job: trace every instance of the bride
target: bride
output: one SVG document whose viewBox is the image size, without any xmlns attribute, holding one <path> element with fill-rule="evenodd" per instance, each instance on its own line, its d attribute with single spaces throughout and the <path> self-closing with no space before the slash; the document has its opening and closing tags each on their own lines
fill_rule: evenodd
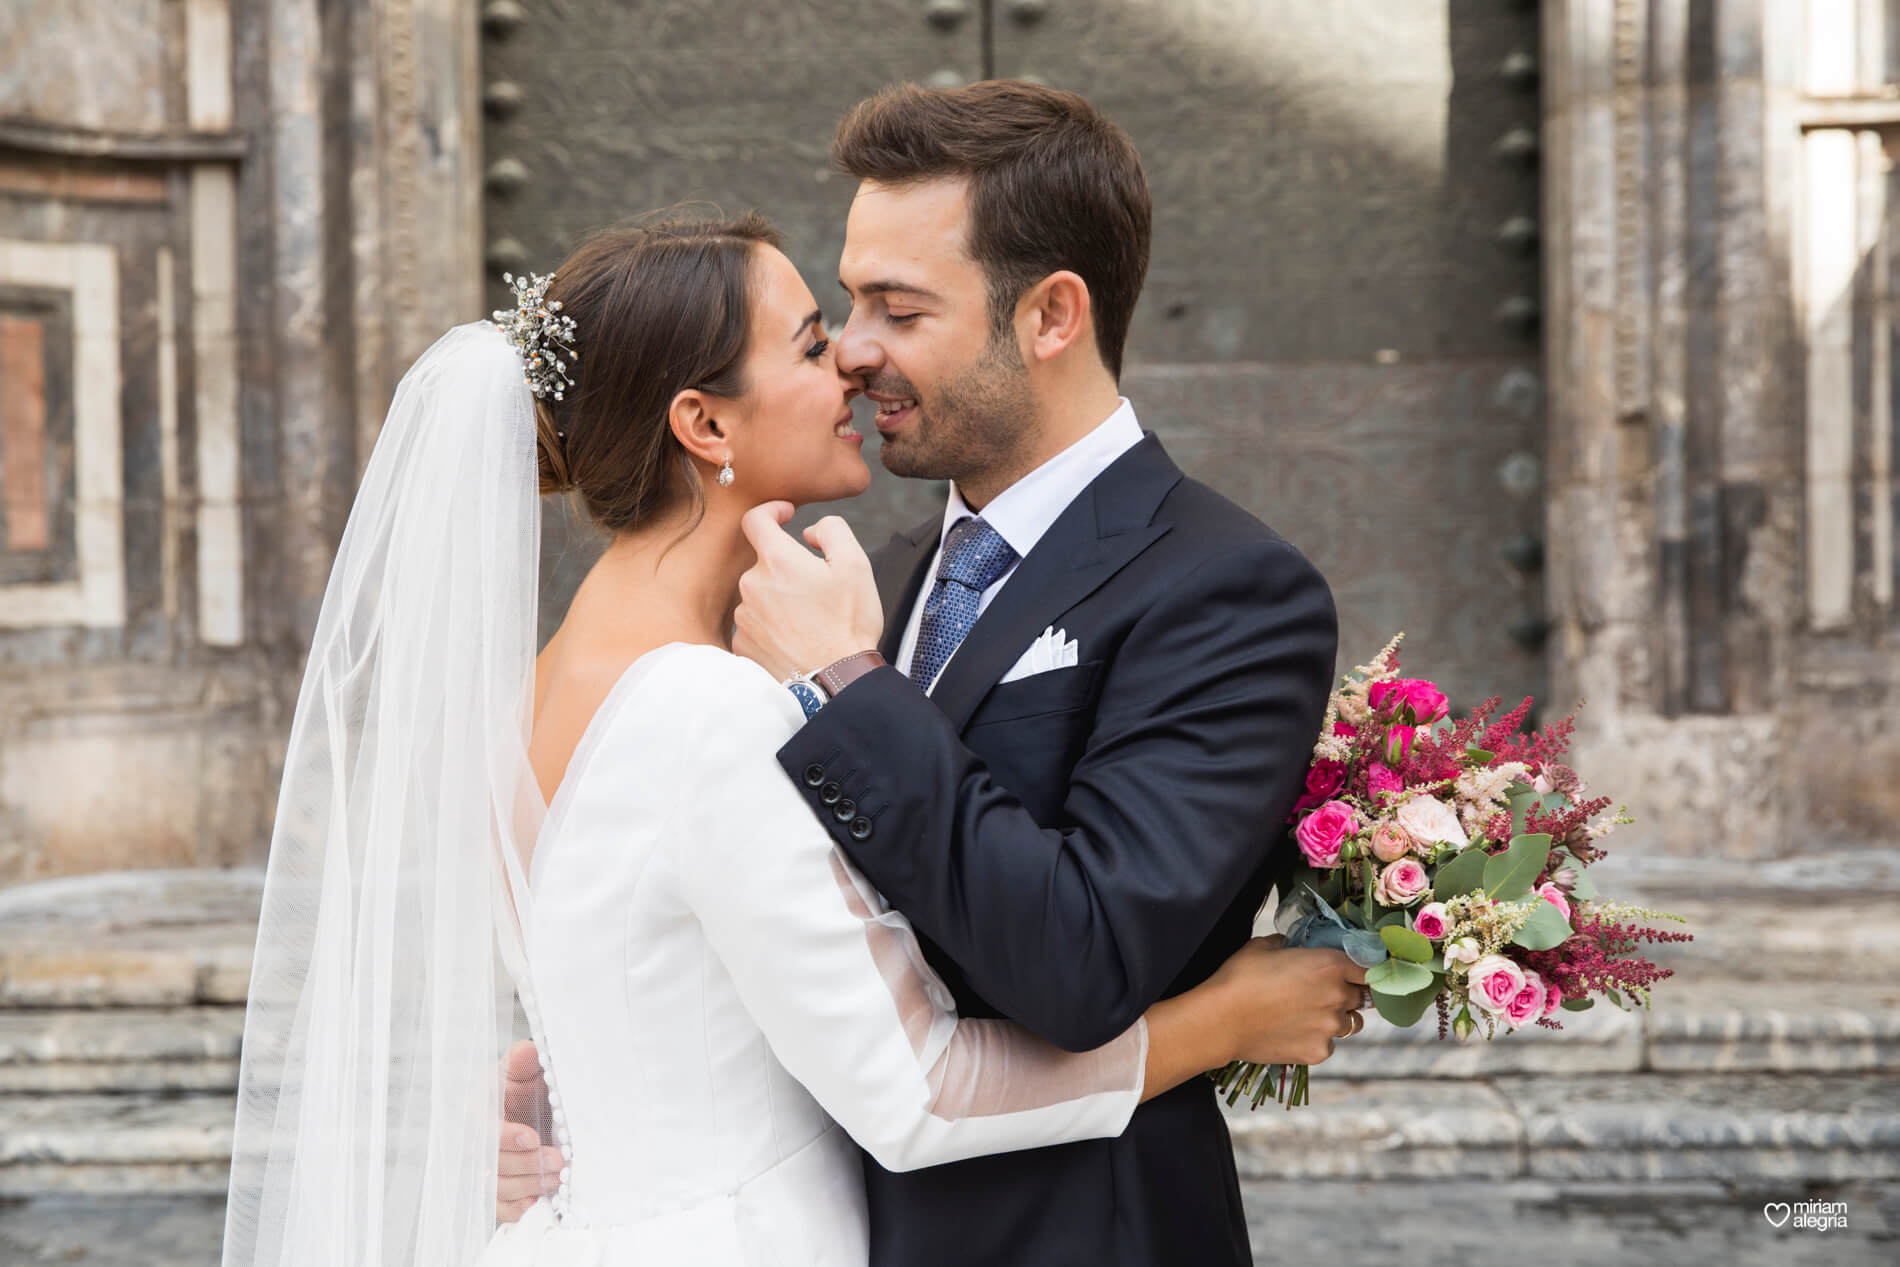
<svg viewBox="0 0 1900 1267">
<path fill-rule="evenodd" d="M 804 717 L 792 694 L 727 648 L 738 578 L 753 560 L 739 518 L 761 501 L 828 502 L 864 491 L 869 477 L 848 407 L 858 385 L 837 373 L 812 295 L 760 218 L 611 230 L 584 245 L 550 277 L 514 280 L 516 309 L 448 332 L 400 384 L 344 533 L 318 621 L 285 760 L 247 1016 L 224 1256 L 225 1264 L 863 1264 L 867 1245 L 858 1145 L 891 1169 L 1118 1134 L 1138 1102 L 1233 1058 L 1288 1059 L 1285 1008 L 1259 965 L 1278 951 L 1256 941 L 1198 990 L 1163 1002 L 1105 1048 L 1069 1054 L 1004 1021 L 960 1020 L 908 927 L 831 844 L 773 758 Z M 524 1218 L 495 1229 L 502 1066 L 517 997 L 542 1058 L 560 1167 Z M 538 492 L 572 492 L 612 541 L 537 655 Z M 863 571 L 864 646 L 881 632 L 868 567 L 852 542 L 832 562 Z"/>
</svg>

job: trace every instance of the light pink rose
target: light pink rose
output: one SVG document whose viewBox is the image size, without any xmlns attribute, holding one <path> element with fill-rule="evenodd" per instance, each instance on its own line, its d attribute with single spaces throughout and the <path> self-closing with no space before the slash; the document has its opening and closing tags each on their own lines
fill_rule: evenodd
<svg viewBox="0 0 1900 1267">
<path fill-rule="evenodd" d="M 1505 1018 L 1515 1028 L 1535 1020 L 1544 1014 L 1547 997 L 1546 987 L 1540 975 L 1534 971 L 1525 970 L 1525 984 L 1505 1007 Z"/>
<path fill-rule="evenodd" d="M 1353 833 L 1357 825 L 1356 816 L 1351 806 L 1344 802 L 1335 800 L 1322 805 L 1300 821 L 1295 831 L 1296 839 L 1304 856 L 1314 867 L 1329 868 L 1338 866 L 1340 847 Z"/>
<path fill-rule="evenodd" d="M 1546 882 L 1538 887 L 1536 894 L 1557 907 L 1567 921 L 1572 918 L 1572 910 L 1569 902 L 1563 891 L 1553 882 Z"/>
<path fill-rule="evenodd" d="M 1430 882 L 1424 867 L 1417 859 L 1408 857 L 1388 864 L 1380 873 L 1374 887 L 1374 898 L 1385 906 L 1402 907 L 1418 900 L 1430 888 Z"/>
<path fill-rule="evenodd" d="M 1413 931 L 1434 941 L 1442 940 L 1450 930 L 1445 903 L 1433 902 L 1421 907 L 1414 916 Z"/>
<path fill-rule="evenodd" d="M 1368 786 L 1370 794 L 1376 797 L 1383 793 L 1398 793 L 1404 790 L 1403 780 L 1397 773 L 1381 762 L 1371 762 L 1368 768 Z"/>
<path fill-rule="evenodd" d="M 1547 983 L 1545 1004 L 1542 1015 L 1547 1018 L 1559 1008 L 1563 1000 L 1563 993 L 1555 983 Z"/>
<path fill-rule="evenodd" d="M 1443 950 L 1443 957 L 1448 967 L 1463 965 L 1468 968 L 1474 966 L 1480 959 L 1480 944 L 1475 937 L 1466 936 L 1447 943 Z"/>
<path fill-rule="evenodd" d="M 1468 974 L 1468 992 L 1472 1003 L 1492 1016 L 1503 1015 L 1512 1002 L 1523 990 L 1526 983 L 1524 971 L 1519 965 L 1504 956 L 1494 954 L 1484 956 L 1471 965 Z"/>
<path fill-rule="evenodd" d="M 1469 845 L 1469 839 L 1455 812 L 1443 802 L 1432 796 L 1415 797 L 1399 809 L 1395 817 L 1398 824 L 1421 852 L 1429 852 L 1434 845 L 1447 844 L 1462 848 Z"/>
<path fill-rule="evenodd" d="M 1554 785 L 1547 775 L 1541 771 L 1533 777 L 1531 787 L 1540 795 L 1547 795 L 1554 791 Z"/>
<path fill-rule="evenodd" d="M 1373 829 L 1370 843 L 1371 851 L 1382 862 L 1395 862 L 1410 851 L 1410 840 L 1401 828 L 1392 820 L 1381 820 Z"/>
</svg>

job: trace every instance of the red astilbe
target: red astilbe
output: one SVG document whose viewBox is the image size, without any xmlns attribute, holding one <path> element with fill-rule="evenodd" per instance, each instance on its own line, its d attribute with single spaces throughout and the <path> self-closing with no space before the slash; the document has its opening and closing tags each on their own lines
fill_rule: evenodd
<svg viewBox="0 0 1900 1267">
<path fill-rule="evenodd" d="M 1562 842 L 1583 862 L 1592 862 L 1603 852 L 1595 848 L 1587 833 L 1589 820 L 1613 804 L 1612 798 L 1602 797 L 1576 804 L 1561 812 L 1547 812 L 1540 806 L 1531 806 L 1525 814 L 1525 832 L 1531 834 L 1548 834 L 1554 842 Z"/>
<path fill-rule="evenodd" d="M 1643 925 L 1624 923 L 1580 912 L 1575 923 L 1577 933 L 1553 949 L 1525 952 L 1522 960 L 1561 990 L 1565 999 L 1575 999 L 1615 989 L 1645 990 L 1674 974 L 1672 969 L 1662 968 L 1635 951 L 1639 943 L 1679 943 L 1693 940 L 1692 934 L 1669 931 Z"/>
<path fill-rule="evenodd" d="M 1541 732 L 1532 734 L 1514 734 L 1499 737 L 1495 745 L 1485 745 L 1487 749 L 1496 753 L 1500 761 L 1522 761 L 1535 768 L 1557 766 L 1567 754 L 1575 726 L 1575 715 L 1571 714 L 1560 721 L 1546 725 Z"/>
<path fill-rule="evenodd" d="M 1523 726 L 1534 706 L 1534 698 L 1526 696 L 1518 705 L 1488 726 L 1483 732 L 1477 746 L 1504 759 L 1506 751 L 1514 751 L 1521 747 Z M 1498 701 L 1490 701 L 1493 708 Z"/>
</svg>

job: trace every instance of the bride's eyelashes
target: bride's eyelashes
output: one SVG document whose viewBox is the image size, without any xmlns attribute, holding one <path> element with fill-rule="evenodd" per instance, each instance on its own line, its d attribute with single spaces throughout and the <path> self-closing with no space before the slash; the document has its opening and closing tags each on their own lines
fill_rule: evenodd
<svg viewBox="0 0 1900 1267">
<path fill-rule="evenodd" d="M 817 360 L 824 356 L 831 346 L 830 339 L 820 339 L 804 353 L 806 360 Z"/>
</svg>

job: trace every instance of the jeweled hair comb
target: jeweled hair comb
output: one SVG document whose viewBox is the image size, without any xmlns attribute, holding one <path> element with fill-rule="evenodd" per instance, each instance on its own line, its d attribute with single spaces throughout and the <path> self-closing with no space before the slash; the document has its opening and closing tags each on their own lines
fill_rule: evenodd
<svg viewBox="0 0 1900 1267">
<path fill-rule="evenodd" d="M 515 276 L 504 272 L 503 279 L 515 291 L 515 311 L 496 310 L 491 318 L 508 338 L 523 362 L 524 382 L 537 398 L 564 399 L 564 392 L 574 387 L 569 368 L 580 360 L 573 344 L 576 328 L 572 318 L 561 314 L 561 302 L 546 300 L 547 285 L 555 279 L 555 274 Z"/>
</svg>

